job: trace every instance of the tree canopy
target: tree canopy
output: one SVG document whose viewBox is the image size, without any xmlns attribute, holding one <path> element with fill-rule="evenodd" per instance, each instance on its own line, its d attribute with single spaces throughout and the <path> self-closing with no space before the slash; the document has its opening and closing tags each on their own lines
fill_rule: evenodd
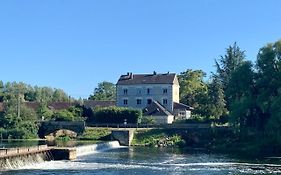
<svg viewBox="0 0 281 175">
<path fill-rule="evenodd" d="M 116 100 L 116 88 L 114 84 L 110 82 L 104 81 L 100 83 L 99 82 L 98 87 L 95 88 L 94 91 L 93 95 L 90 95 L 89 100 Z"/>
</svg>

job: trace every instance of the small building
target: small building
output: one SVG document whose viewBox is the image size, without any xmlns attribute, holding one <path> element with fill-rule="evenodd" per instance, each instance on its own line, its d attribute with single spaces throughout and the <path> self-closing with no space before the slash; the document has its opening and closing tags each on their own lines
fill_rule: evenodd
<svg viewBox="0 0 281 175">
<path fill-rule="evenodd" d="M 144 117 L 150 117 L 154 119 L 157 124 L 171 124 L 174 120 L 174 116 L 163 106 L 158 102 L 157 101 L 153 101 L 150 105 L 145 108 L 144 109 Z"/>
<path fill-rule="evenodd" d="M 194 108 L 191 107 L 187 105 L 180 103 L 174 102 L 174 108 L 173 113 L 175 117 L 175 120 L 182 120 L 189 119 L 191 116 L 191 112 Z"/>
</svg>

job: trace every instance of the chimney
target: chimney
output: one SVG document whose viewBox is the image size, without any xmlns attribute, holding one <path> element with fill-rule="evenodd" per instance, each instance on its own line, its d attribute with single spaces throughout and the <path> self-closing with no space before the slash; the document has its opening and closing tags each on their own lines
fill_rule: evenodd
<svg viewBox="0 0 281 175">
<path fill-rule="evenodd" d="M 153 71 L 153 75 L 156 75 L 157 74 L 156 71 Z"/>
<path fill-rule="evenodd" d="M 133 80 L 133 73 L 131 72 L 129 76 L 131 80 L 132 78 Z"/>
</svg>

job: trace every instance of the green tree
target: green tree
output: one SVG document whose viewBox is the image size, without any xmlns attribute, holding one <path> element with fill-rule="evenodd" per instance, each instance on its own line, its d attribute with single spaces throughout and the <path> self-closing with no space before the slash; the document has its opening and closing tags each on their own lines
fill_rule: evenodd
<svg viewBox="0 0 281 175">
<path fill-rule="evenodd" d="M 97 88 L 95 88 L 93 95 L 90 95 L 89 99 L 92 100 L 116 100 L 116 88 L 114 84 L 110 82 L 104 81 L 100 83 L 99 83 Z"/>
<path fill-rule="evenodd" d="M 242 51 L 236 43 L 236 42 L 231 46 L 230 46 L 226 49 L 226 53 L 225 55 L 220 57 L 221 58 L 215 61 L 217 70 L 216 74 L 213 76 L 217 76 L 217 77 L 221 82 L 223 87 L 223 91 L 226 92 L 228 91 L 230 78 L 232 73 L 240 66 L 244 63 L 245 59 L 245 51 Z M 229 110 L 230 98 L 229 100 L 228 95 L 225 95 L 226 108 Z"/>
<path fill-rule="evenodd" d="M 52 101 L 55 102 L 64 102 L 70 100 L 70 99 L 64 91 L 60 89 L 55 89 L 52 96 L 53 96 Z"/>
<path fill-rule="evenodd" d="M 206 103 L 210 104 L 207 106 L 209 107 L 208 111 L 208 115 L 210 116 L 214 116 L 214 118 L 219 119 L 227 115 L 227 111 L 225 101 L 225 97 L 222 83 L 215 75 L 210 83 L 208 85 L 208 95 L 209 101 Z"/>
<path fill-rule="evenodd" d="M 4 85 L 2 81 L 0 81 L 0 102 L 3 102 L 4 98 Z"/>
<path fill-rule="evenodd" d="M 267 124 L 268 120 L 273 120 L 278 121 L 278 115 L 280 118 L 279 111 L 276 107 L 276 103 L 279 99 L 281 87 L 281 40 L 261 48 L 258 54 L 256 65 L 257 69 L 256 85 L 257 87 L 257 104 L 260 109 L 260 113 L 258 122 L 260 130 L 263 130 Z M 269 122 L 272 124 L 273 122 Z"/>
<path fill-rule="evenodd" d="M 37 114 L 41 120 L 50 120 L 52 117 L 54 112 L 50 109 L 47 107 L 47 103 L 46 102 L 43 102 L 39 103 L 39 106 L 36 112 L 37 112 Z"/>
<path fill-rule="evenodd" d="M 208 93 L 207 92 L 207 87 L 206 83 L 204 83 L 203 79 L 205 75 L 205 74 L 203 71 L 199 70 L 193 70 L 189 69 L 184 72 L 181 72 L 178 76 L 180 87 L 180 101 L 185 104 L 186 104 L 195 108 L 199 106 L 197 99 L 200 95 Z"/>
<path fill-rule="evenodd" d="M 245 51 L 242 51 L 239 47 L 236 42 L 231 46 L 230 46 L 226 49 L 226 53 L 223 57 L 222 55 L 219 60 L 215 60 L 217 71 L 217 75 L 218 77 L 221 81 L 225 90 L 228 86 L 229 80 L 231 75 L 234 70 L 242 64 L 245 60 Z"/>
<path fill-rule="evenodd" d="M 226 93 L 228 95 L 228 99 L 230 99 L 230 123 L 239 131 L 241 136 L 246 133 L 245 128 L 255 128 L 257 119 L 255 114 L 256 102 L 254 91 L 255 87 L 254 80 L 254 73 L 252 64 L 250 61 L 246 61 L 232 72 L 229 82 L 229 87 Z"/>
</svg>

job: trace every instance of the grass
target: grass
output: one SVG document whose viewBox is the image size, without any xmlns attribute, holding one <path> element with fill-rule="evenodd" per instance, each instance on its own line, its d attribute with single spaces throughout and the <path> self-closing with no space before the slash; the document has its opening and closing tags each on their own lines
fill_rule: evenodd
<svg viewBox="0 0 281 175">
<path fill-rule="evenodd" d="M 77 138 L 80 140 L 108 140 L 109 135 L 110 137 L 111 132 L 112 131 L 106 128 L 95 128 L 87 127 L 85 131 L 82 135 Z"/>
<path fill-rule="evenodd" d="M 169 133 L 164 129 L 152 129 L 148 130 L 145 130 L 137 131 L 132 142 L 133 145 L 142 146 L 149 146 L 156 147 L 160 146 L 167 147 L 180 147 L 184 146 L 185 142 L 180 136 L 174 133 L 174 134 Z"/>
</svg>

